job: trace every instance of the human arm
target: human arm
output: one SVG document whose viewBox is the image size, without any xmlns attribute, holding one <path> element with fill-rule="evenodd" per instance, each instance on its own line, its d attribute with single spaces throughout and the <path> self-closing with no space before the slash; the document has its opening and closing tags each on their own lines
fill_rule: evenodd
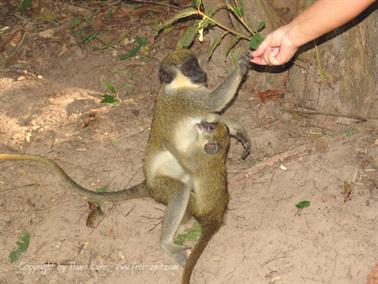
<svg viewBox="0 0 378 284">
<path fill-rule="evenodd" d="M 269 34 L 256 51 L 252 53 L 253 58 L 251 61 L 254 63 L 264 65 L 280 65 L 289 61 L 294 55 L 300 46 L 323 35 L 324 34 L 335 29 L 344 24 L 358 15 L 376 0 L 318 0 L 306 9 L 288 24 L 281 27 Z"/>
</svg>

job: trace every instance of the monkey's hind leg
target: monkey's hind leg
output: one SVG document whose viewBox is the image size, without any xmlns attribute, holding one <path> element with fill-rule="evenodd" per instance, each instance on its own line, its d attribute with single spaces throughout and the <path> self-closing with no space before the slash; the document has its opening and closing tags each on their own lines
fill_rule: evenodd
<svg viewBox="0 0 378 284">
<path fill-rule="evenodd" d="M 162 202 L 167 202 L 167 207 L 164 216 L 160 241 L 161 248 L 170 255 L 173 256 L 180 265 L 185 266 L 187 258 L 187 251 L 188 247 L 180 245 L 174 244 L 174 238 L 177 231 L 184 218 L 189 201 L 191 192 L 191 183 L 185 184 L 169 177 L 157 177 L 153 185 L 160 187 L 160 192 L 166 192 L 168 195 L 164 196 Z"/>
</svg>

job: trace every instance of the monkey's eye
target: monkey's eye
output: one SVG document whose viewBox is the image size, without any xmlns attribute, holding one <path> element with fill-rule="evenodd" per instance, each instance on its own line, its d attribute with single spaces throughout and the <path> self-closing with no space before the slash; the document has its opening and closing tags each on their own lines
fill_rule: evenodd
<svg viewBox="0 0 378 284">
<path fill-rule="evenodd" d="M 161 83 L 167 84 L 171 83 L 173 79 L 173 75 L 168 71 L 163 68 L 162 67 L 159 71 L 159 78 Z"/>
<path fill-rule="evenodd" d="M 182 65 L 181 68 L 182 73 L 187 76 L 190 77 L 197 73 L 200 69 L 198 62 L 196 58 L 191 58 Z"/>
<path fill-rule="evenodd" d="M 198 127 L 202 130 L 206 132 L 213 132 L 216 128 L 218 124 L 218 122 L 214 122 L 210 123 L 212 122 L 200 121 L 202 122 L 198 123 Z"/>
</svg>

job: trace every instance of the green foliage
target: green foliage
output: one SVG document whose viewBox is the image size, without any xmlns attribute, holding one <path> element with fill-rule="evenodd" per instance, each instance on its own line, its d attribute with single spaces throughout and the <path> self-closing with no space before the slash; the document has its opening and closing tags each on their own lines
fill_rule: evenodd
<svg viewBox="0 0 378 284">
<path fill-rule="evenodd" d="M 143 47 L 147 45 L 148 43 L 148 39 L 145 37 L 144 37 L 137 35 L 136 37 L 136 41 L 139 46 Z"/>
<path fill-rule="evenodd" d="M 90 43 L 92 40 L 96 39 L 99 34 L 99 32 L 97 32 L 95 33 L 89 34 L 85 36 L 84 37 L 81 42 L 81 43 L 85 45 L 86 44 Z"/>
<path fill-rule="evenodd" d="M 71 20 L 70 24 L 70 28 L 72 29 L 80 25 L 82 20 L 81 19 L 80 17 L 75 17 Z"/>
<path fill-rule="evenodd" d="M 181 19 L 183 19 L 198 14 L 197 10 L 192 8 L 185 8 L 182 10 L 170 19 L 167 21 L 161 24 L 158 29 L 158 33 L 162 30 L 176 22 Z"/>
<path fill-rule="evenodd" d="M 18 7 L 19 10 L 24 13 L 29 9 L 32 7 L 32 0 L 20 0 L 20 3 Z"/>
<path fill-rule="evenodd" d="M 109 82 L 105 82 L 107 83 L 104 83 L 103 88 L 105 89 L 106 93 L 101 94 L 102 100 L 99 102 L 102 103 L 113 105 L 118 104 L 120 101 L 118 97 L 117 91 L 115 87 Z"/>
<path fill-rule="evenodd" d="M 302 201 L 296 204 L 295 206 L 299 209 L 301 209 L 309 207 L 311 204 L 311 202 L 306 200 Z"/>
<path fill-rule="evenodd" d="M 191 46 L 195 39 L 196 35 L 198 31 L 198 27 L 196 23 L 195 25 L 188 27 L 185 32 L 181 37 L 178 42 L 177 45 L 178 48 L 188 48 Z"/>
<path fill-rule="evenodd" d="M 244 8 L 240 6 L 233 6 L 229 5 L 228 7 L 235 15 L 239 17 L 243 17 L 244 15 Z"/>
<path fill-rule="evenodd" d="M 131 49 L 131 50 L 124 54 L 121 54 L 118 58 L 121 60 L 126 60 L 137 55 L 143 47 L 144 47 L 148 44 L 148 40 L 146 37 L 142 37 L 137 35 L 135 39 L 137 46 Z"/>
<path fill-rule="evenodd" d="M 9 257 L 10 262 L 14 262 L 16 261 L 25 253 L 29 246 L 30 242 L 30 234 L 27 232 L 22 232 L 19 237 L 19 241 L 16 242 L 17 248 L 13 250 L 10 252 Z"/>
<path fill-rule="evenodd" d="M 202 4 L 202 0 L 193 0 L 192 2 L 192 6 L 198 9 L 200 8 Z"/>
<path fill-rule="evenodd" d="M 222 34 L 217 40 L 212 43 L 208 51 L 207 61 L 208 59 L 209 61 L 212 56 L 215 50 L 221 43 L 223 38 L 228 34 L 230 33 L 228 32 L 226 32 Z"/>
<path fill-rule="evenodd" d="M 106 185 L 107 186 L 103 186 L 101 187 L 96 189 L 96 192 L 107 192 L 108 190 L 108 186 Z"/>
<path fill-rule="evenodd" d="M 259 32 L 263 30 L 266 26 L 265 21 L 260 21 L 257 26 L 256 31 Z"/>
<path fill-rule="evenodd" d="M 101 95 L 102 99 L 100 102 L 101 103 L 109 104 L 113 105 L 119 103 L 119 99 L 114 95 L 103 94 Z"/>
<path fill-rule="evenodd" d="M 114 94 L 118 93 L 117 92 L 112 84 L 108 82 L 105 82 L 104 84 L 104 88 Z"/>
<path fill-rule="evenodd" d="M 195 241 L 198 239 L 202 232 L 202 226 L 197 222 L 195 222 L 191 228 L 185 230 L 182 234 L 178 234 L 175 239 L 175 243 L 181 245 L 185 243 L 183 242 L 190 241 Z"/>
<path fill-rule="evenodd" d="M 249 44 L 250 48 L 256 50 L 263 40 L 263 38 L 261 34 L 257 32 L 257 33 L 254 34 L 250 39 Z"/>
<path fill-rule="evenodd" d="M 247 22 L 244 17 L 245 13 L 243 6 L 238 4 L 238 1 L 233 1 L 233 5 L 229 4 L 220 5 L 218 9 L 213 13 L 210 11 L 204 10 L 202 0 L 192 0 L 192 7 L 184 8 L 170 19 L 160 25 L 157 29 L 156 34 L 168 28 L 171 28 L 173 24 L 180 20 L 186 20 L 196 18 L 201 20 L 196 20 L 194 24 L 187 28 L 177 43 L 177 47 L 183 48 L 187 48 L 191 46 L 196 38 L 196 34 L 199 34 L 198 40 L 202 43 L 204 36 L 204 31 L 210 29 L 214 26 L 218 26 L 226 32 L 221 37 L 211 44 L 208 53 L 208 59 L 210 59 L 216 49 L 221 43 L 225 36 L 225 35 L 230 34 L 236 38 L 227 53 L 228 54 L 231 49 L 235 48 L 236 44 L 241 40 L 247 40 L 251 49 L 256 49 L 264 39 L 260 33 L 265 27 L 265 21 L 260 21 L 254 29 L 248 26 Z M 213 16 L 221 9 L 227 9 L 241 24 L 245 29 L 242 33 L 217 21 Z"/>
</svg>

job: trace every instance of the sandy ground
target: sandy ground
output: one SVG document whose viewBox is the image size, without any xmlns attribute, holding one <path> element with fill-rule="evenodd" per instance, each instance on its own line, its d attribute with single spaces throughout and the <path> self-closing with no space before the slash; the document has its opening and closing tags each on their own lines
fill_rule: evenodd
<svg viewBox="0 0 378 284">
<path fill-rule="evenodd" d="M 240 158 L 242 147 L 233 141 L 228 159 L 230 202 L 224 225 L 208 245 L 193 273 L 193 283 L 199 283 L 350 284 L 365 284 L 369 272 L 378 261 L 378 144 L 377 120 L 362 123 L 344 122 L 331 117 L 304 118 L 284 112 L 280 107 L 293 103 L 290 94 L 281 99 L 262 103 L 255 95 L 253 79 L 248 79 L 243 86 L 237 99 L 226 114 L 246 127 L 253 142 L 253 154 L 243 162 Z M 109 190 L 118 190 L 143 179 L 142 158 L 151 120 L 154 99 L 159 87 L 157 77 L 158 62 L 166 54 L 157 48 L 142 60 L 134 58 L 127 62 L 120 61 L 110 52 L 97 52 L 72 48 L 60 55 L 54 54 L 41 58 L 36 50 L 28 58 L 34 74 L 0 73 L 0 152 L 23 152 L 43 155 L 54 159 L 79 183 L 92 189 L 108 186 Z M 95 228 L 87 227 L 85 223 L 89 211 L 87 202 L 64 184 L 45 166 L 28 162 L 0 162 L 0 283 L 178 283 L 183 270 L 159 248 L 159 236 L 164 206 L 148 199 L 101 204 L 105 215 L 96 221 Z M 114 107 L 101 104 L 102 84 L 109 82 L 118 87 L 128 82 L 128 87 L 119 92 L 122 102 Z M 25 231 L 31 234 L 29 249 L 17 262 L 11 263 L 7 257 L 15 247 L 20 233 Z M 297 209 L 295 205 L 304 199 L 312 202 L 308 208 Z M 350 185 L 350 195 L 346 196 L 345 190 Z M 91 115 L 95 121 L 86 123 Z"/>
</svg>

